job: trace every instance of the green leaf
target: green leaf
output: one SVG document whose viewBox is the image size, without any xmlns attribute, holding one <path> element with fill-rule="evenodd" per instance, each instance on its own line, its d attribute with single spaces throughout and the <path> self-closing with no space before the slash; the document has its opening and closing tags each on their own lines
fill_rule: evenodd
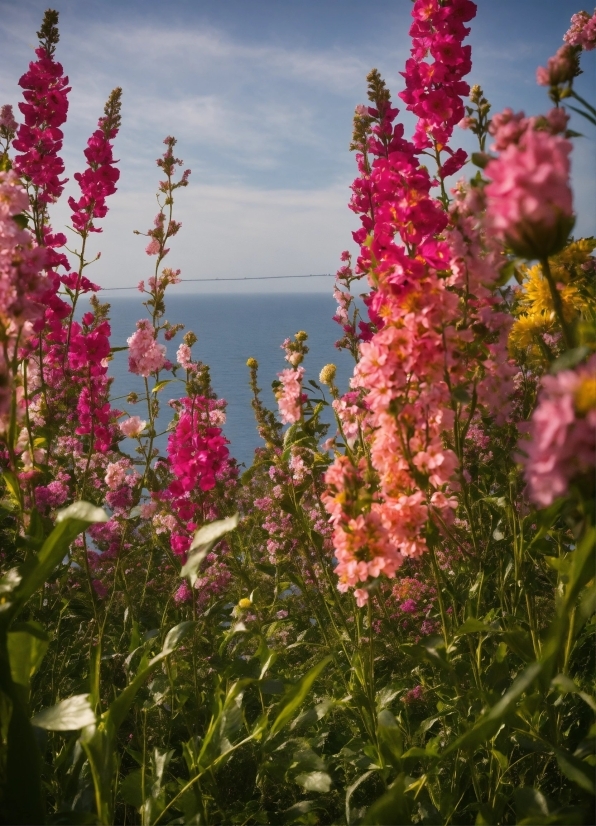
<svg viewBox="0 0 596 826">
<path fill-rule="evenodd" d="M 14 603 L 11 611 L 12 615 L 16 614 L 33 593 L 43 584 L 58 564 L 67 553 L 71 543 L 89 524 L 108 521 L 109 517 L 103 510 L 83 501 L 79 501 L 58 512 L 56 519 L 56 525 L 42 546 L 39 552 L 31 563 L 23 567 L 21 582 L 14 592 Z"/>
<path fill-rule="evenodd" d="M 142 773 L 141 769 L 136 769 L 129 774 L 119 783 L 118 792 L 120 799 L 125 803 L 132 806 L 138 810 L 143 805 L 142 788 Z"/>
<path fill-rule="evenodd" d="M 49 637 L 38 623 L 31 621 L 27 623 L 18 624 L 7 635 L 7 643 L 12 681 L 24 687 L 28 701 L 31 679 L 39 667 L 49 645 Z"/>
<path fill-rule="evenodd" d="M 307 791 L 325 793 L 330 790 L 332 783 L 331 777 L 326 772 L 320 771 L 311 771 L 313 772 L 302 773 L 296 776 L 295 781 Z"/>
<path fill-rule="evenodd" d="M 573 368 L 583 361 L 591 352 L 588 347 L 583 346 L 568 350 L 555 360 L 551 365 L 550 370 L 551 374 L 556 374 L 559 372 Z"/>
<path fill-rule="evenodd" d="M 152 389 L 152 393 L 156 394 L 161 391 L 164 387 L 172 381 L 172 379 L 165 379 L 167 380 L 162 380 L 156 383 Z"/>
<path fill-rule="evenodd" d="M 289 824 L 293 823 L 300 817 L 310 812 L 316 803 L 311 800 L 304 800 L 299 802 L 282 812 L 283 822 Z"/>
<path fill-rule="evenodd" d="M 470 617 L 458 628 L 455 630 L 454 635 L 457 636 L 473 633 L 493 633 L 499 629 L 486 624 L 477 619 Z"/>
<path fill-rule="evenodd" d="M 345 807 L 346 823 L 350 826 L 352 811 L 351 812 L 350 802 L 352 795 L 356 789 L 372 775 L 377 770 L 370 770 L 365 772 L 353 783 L 346 788 Z"/>
<path fill-rule="evenodd" d="M 596 700 L 590 695 L 580 689 L 571 678 L 564 674 L 560 674 L 553 678 L 551 685 L 562 693 L 570 693 L 577 694 L 596 714 Z"/>
<path fill-rule="evenodd" d="M 75 731 L 94 724 L 97 719 L 89 701 L 90 697 L 89 693 L 70 697 L 49 708 L 42 710 L 32 718 L 31 723 L 37 727 L 53 731 Z"/>
<path fill-rule="evenodd" d="M 396 719 L 392 712 L 387 709 L 383 709 L 378 715 L 378 722 L 377 729 L 379 740 L 385 754 L 393 765 L 398 766 L 403 752 L 403 740 L 401 731 Z"/>
<path fill-rule="evenodd" d="M 362 822 L 367 826 L 404 826 L 412 822 L 411 818 L 413 806 L 413 801 L 408 799 L 405 794 L 405 789 L 410 779 L 404 773 L 400 773 L 387 792 L 370 806 Z"/>
<path fill-rule="evenodd" d="M 188 576 L 192 588 L 193 587 L 198 575 L 199 566 L 218 540 L 227 533 L 236 528 L 239 522 L 239 515 L 236 514 L 231 517 L 216 521 L 203 526 L 196 532 L 192 543 L 189 550 L 189 555 L 187 561 L 181 570 L 181 576 Z"/>
<path fill-rule="evenodd" d="M 306 698 L 316 680 L 332 659 L 329 655 L 309 670 L 305 676 L 294 686 L 290 688 L 286 696 L 278 708 L 277 716 L 270 730 L 268 739 L 270 739 L 289 723 L 295 713 Z"/>
<path fill-rule="evenodd" d="M 596 794 L 594 767 L 590 765 L 586 762 L 575 757 L 568 752 L 562 749 L 555 749 L 555 755 L 561 772 L 570 780 L 592 795 Z"/>
</svg>

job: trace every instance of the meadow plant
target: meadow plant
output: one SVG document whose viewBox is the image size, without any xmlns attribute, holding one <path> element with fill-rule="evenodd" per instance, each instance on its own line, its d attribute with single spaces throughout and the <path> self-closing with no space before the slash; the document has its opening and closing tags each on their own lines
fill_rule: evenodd
<svg viewBox="0 0 596 826">
<path fill-rule="evenodd" d="M 257 428 L 263 442 L 246 470 L 234 460 L 225 434 L 226 402 L 213 392 L 209 368 L 197 358 L 197 335 L 166 319 L 167 296 L 180 282 L 180 270 L 162 266 L 181 227 L 173 206 L 190 179 L 169 135 L 159 159 L 158 210 L 144 247 L 154 271 L 138 283 L 145 312 L 130 329 L 126 348 L 112 347 L 109 313 L 86 269 L 120 175 L 113 153 L 121 121 L 121 88 L 113 90 L 85 149 L 85 170 L 73 175 L 81 194 L 68 200 L 76 250 L 51 226 L 50 211 L 65 189 L 62 144 L 70 87 L 58 61 L 58 12 L 45 12 L 35 58 L 22 78 L 21 124 L 8 105 L 0 109 L 0 460 L 2 464 L 0 618 L 0 820 L 5 823 L 388 824 L 590 824 L 594 808 L 594 585 L 596 418 L 596 239 L 571 237 L 575 219 L 569 173 L 576 133 L 569 129 L 569 108 L 596 125 L 596 110 L 573 89 L 584 52 L 594 49 L 594 15 L 574 14 L 563 45 L 536 74 L 555 107 L 535 118 L 507 109 L 492 116 L 482 89 L 466 82 L 474 67 L 467 38 L 477 8 L 471 0 L 415 0 L 401 100 L 417 120 L 409 139 L 384 80 L 375 68 L 368 75 L 368 104 L 355 107 L 352 143 L 358 169 L 349 206 L 361 222 L 353 235 L 359 254 L 342 253 L 334 292 L 342 335 L 336 344 L 355 359 L 349 387 L 338 388 L 336 365 L 318 366 L 318 381 L 309 378 L 308 334 L 301 330 L 281 343 L 286 363 L 272 383 L 272 410 L 263 397 L 256 358 L 247 361 Z M 109 363 L 121 348 L 141 390 L 112 399 Z M 454 143 L 458 126 L 476 135 L 479 150 L 470 157 Z M 477 170 L 456 181 L 470 159 Z M 326 408 L 335 416 L 333 430 L 322 418 Z"/>
</svg>

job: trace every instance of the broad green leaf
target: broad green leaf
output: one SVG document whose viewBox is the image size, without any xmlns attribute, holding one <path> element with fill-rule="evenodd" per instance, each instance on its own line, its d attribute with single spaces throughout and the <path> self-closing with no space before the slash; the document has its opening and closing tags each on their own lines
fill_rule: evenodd
<svg viewBox="0 0 596 826">
<path fill-rule="evenodd" d="M 378 715 L 378 721 L 377 730 L 380 743 L 384 747 L 385 755 L 393 765 L 397 767 L 403 752 L 403 740 L 400 728 L 394 715 L 388 709 L 384 709 Z"/>
<path fill-rule="evenodd" d="M 42 546 L 38 554 L 31 564 L 24 566 L 22 573 L 23 579 L 14 592 L 14 606 L 13 613 L 17 612 L 36 590 L 41 586 L 67 553 L 71 543 L 89 524 L 108 521 L 109 518 L 105 511 L 87 502 L 79 501 L 58 512 L 56 519 L 56 525 Z"/>
<path fill-rule="evenodd" d="M 584 761 L 579 759 L 562 749 L 555 749 L 555 755 L 561 772 L 570 780 L 592 795 L 596 794 L 595 774 L 594 767 Z"/>
<path fill-rule="evenodd" d="M 314 683 L 324 669 L 333 658 L 328 656 L 309 670 L 309 671 L 298 683 L 289 690 L 287 695 L 278 708 L 277 716 L 271 728 L 268 739 L 270 739 L 281 730 L 284 726 L 288 724 L 310 691 Z"/>
<path fill-rule="evenodd" d="M 32 621 L 27 623 L 22 623 L 7 634 L 7 644 L 10 663 L 11 675 L 14 682 L 24 687 L 28 698 L 31 679 L 37 670 L 47 650 L 49 643 L 49 638 L 40 625 Z"/>
<path fill-rule="evenodd" d="M 171 629 L 166 635 L 162 651 L 159 656 L 163 657 L 170 653 L 172 653 L 182 640 L 192 629 L 195 625 L 195 621 L 187 621 L 179 624 Z"/>
<path fill-rule="evenodd" d="M 494 633 L 497 629 L 479 620 L 471 617 L 466 619 L 464 623 L 455 630 L 454 635 L 457 636 L 473 633 Z"/>
<path fill-rule="evenodd" d="M 32 725 L 52 731 L 75 731 L 94 724 L 96 720 L 95 714 L 90 704 L 90 695 L 84 694 L 70 697 L 49 708 L 42 710 L 31 719 Z"/>
<path fill-rule="evenodd" d="M 71 520 L 78 520 L 89 524 L 107 522 L 109 518 L 106 512 L 101 508 L 95 506 L 85 501 L 78 501 L 57 512 L 55 522 L 58 524 Z"/>
<path fill-rule="evenodd" d="M 370 770 L 365 772 L 354 782 L 346 788 L 345 807 L 346 823 L 350 826 L 352 818 L 352 812 L 350 802 L 352 796 L 355 790 L 371 776 L 377 770 Z"/>
<path fill-rule="evenodd" d="M 387 792 L 370 806 L 362 822 L 368 826 L 404 826 L 412 823 L 411 818 L 414 801 L 406 797 L 405 789 L 411 779 L 407 777 L 404 773 L 400 773 Z"/>
<path fill-rule="evenodd" d="M 305 791 L 326 793 L 330 790 L 332 783 L 331 777 L 326 772 L 320 771 L 311 771 L 313 772 L 302 773 L 296 776 L 295 781 L 303 787 Z"/>
<path fill-rule="evenodd" d="M 19 481 L 16 475 L 11 471 L 5 470 L 2 474 L 9 492 L 15 504 L 22 510 L 22 499 Z"/>
<path fill-rule="evenodd" d="M 297 819 L 311 811 L 315 804 L 313 800 L 304 800 L 299 802 L 282 812 L 283 823 L 291 824 Z"/>
<path fill-rule="evenodd" d="M 516 811 L 516 823 L 536 824 L 539 820 L 548 816 L 549 812 L 548 802 L 542 792 L 537 789 L 529 787 L 523 787 L 514 790 L 514 795 Z"/>
<path fill-rule="evenodd" d="M 132 806 L 138 810 L 143 805 L 142 788 L 142 773 L 141 769 L 135 769 L 129 774 L 119 783 L 118 792 L 120 799 L 125 803 Z"/>
<path fill-rule="evenodd" d="M 230 531 L 236 528 L 239 522 L 239 514 L 234 514 L 233 516 L 204 525 L 196 532 L 192 543 L 189 550 L 192 551 L 204 545 L 214 542 Z"/>
<path fill-rule="evenodd" d="M 553 687 L 562 693 L 571 693 L 576 694 L 581 697 L 592 710 L 592 711 L 596 712 L 596 700 L 591 696 L 579 688 L 569 676 L 562 674 L 560 674 L 553 678 L 552 683 Z"/>
<path fill-rule="evenodd" d="M 227 533 L 236 528 L 239 522 L 239 514 L 231 516 L 205 525 L 196 532 L 192 543 L 189 550 L 189 555 L 187 561 L 181 570 L 181 576 L 188 576 L 192 588 L 196 580 L 199 566 L 218 540 Z"/>
</svg>

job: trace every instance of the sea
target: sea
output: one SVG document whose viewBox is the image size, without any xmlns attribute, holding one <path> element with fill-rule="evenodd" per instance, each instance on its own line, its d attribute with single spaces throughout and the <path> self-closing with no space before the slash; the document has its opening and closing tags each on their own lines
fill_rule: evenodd
<svg viewBox="0 0 596 826">
<path fill-rule="evenodd" d="M 307 332 L 309 352 L 304 361 L 305 379 L 317 379 L 324 364 L 333 363 L 338 367 L 336 382 L 343 393 L 347 391 L 354 364 L 351 354 L 335 349 L 335 341 L 341 337 L 341 328 L 332 318 L 337 308 L 333 297 L 324 293 L 224 294 L 175 294 L 167 296 L 165 320 L 185 326 L 173 341 L 166 343 L 168 359 L 175 361 L 176 350 L 185 332 L 193 331 L 199 341 L 192 347 L 193 357 L 209 365 L 213 388 L 219 397 L 227 400 L 227 419 L 224 429 L 231 455 L 247 468 L 252 464 L 255 448 L 261 445 L 252 410 L 247 359 L 252 356 L 259 361 L 259 384 L 264 402 L 269 408 L 277 409 L 270 384 L 287 365 L 281 343 L 301 329 Z M 136 330 L 136 320 L 149 316 L 140 296 L 115 296 L 107 291 L 99 294 L 102 301 L 109 301 L 113 348 L 126 347 L 127 339 Z M 132 391 L 144 393 L 144 380 L 129 373 L 127 351 L 115 351 L 111 365 L 113 405 L 129 414 L 147 418 L 145 404 L 129 405 L 125 397 Z M 161 412 L 159 421 L 160 429 L 165 430 L 173 412 L 167 401 L 184 395 L 184 385 L 173 380 L 160 391 Z M 161 451 L 165 451 L 168 436 L 162 435 L 156 442 Z M 332 422 L 332 414 L 328 408 L 323 420 Z"/>
</svg>

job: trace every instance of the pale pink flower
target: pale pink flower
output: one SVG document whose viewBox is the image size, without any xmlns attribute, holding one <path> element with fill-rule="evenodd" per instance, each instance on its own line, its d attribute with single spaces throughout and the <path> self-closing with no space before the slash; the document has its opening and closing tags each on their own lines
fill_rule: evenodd
<svg viewBox="0 0 596 826">
<path fill-rule="evenodd" d="M 126 460 L 114 463 L 108 463 L 105 476 L 105 483 L 110 490 L 115 490 L 121 486 L 126 481 L 126 471 L 129 465 L 127 460 Z"/>
<path fill-rule="evenodd" d="M 193 368 L 191 350 L 189 346 L 185 343 L 181 343 L 177 351 L 176 358 L 177 361 L 184 369 L 189 370 Z"/>
<path fill-rule="evenodd" d="M 283 424 L 292 424 L 300 420 L 301 412 L 302 378 L 304 374 L 304 368 L 300 367 L 296 369 L 285 369 L 278 374 L 282 387 L 278 397 L 278 404 Z"/>
<path fill-rule="evenodd" d="M 148 255 L 157 255 L 160 250 L 160 246 L 159 242 L 156 238 L 152 238 L 145 250 Z"/>
<path fill-rule="evenodd" d="M 140 435 L 146 426 L 147 422 L 138 416 L 133 416 L 119 424 L 119 427 L 122 433 L 129 438 L 133 438 Z"/>
<path fill-rule="evenodd" d="M 157 343 L 155 339 L 155 333 L 149 321 L 145 319 L 137 322 L 137 331 L 126 340 L 129 346 L 129 370 L 133 373 L 145 377 L 160 370 L 164 366 L 166 350 L 165 346 Z"/>
</svg>

